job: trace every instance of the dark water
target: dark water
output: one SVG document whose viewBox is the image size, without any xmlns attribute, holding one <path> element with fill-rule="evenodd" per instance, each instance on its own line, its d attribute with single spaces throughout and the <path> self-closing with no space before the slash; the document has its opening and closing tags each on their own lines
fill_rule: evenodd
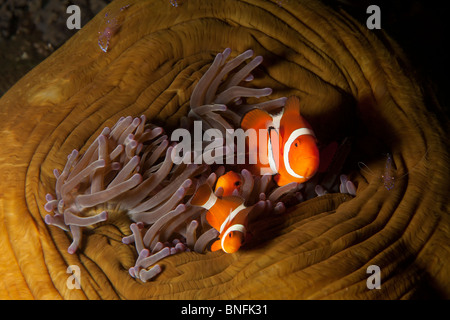
<svg viewBox="0 0 450 320">
<path fill-rule="evenodd" d="M 391 1 L 386 0 L 323 0 L 328 4 L 334 7 L 344 9 L 365 26 L 367 18 L 371 15 L 366 13 L 367 7 L 374 4 L 379 6 L 381 11 L 381 28 L 394 38 L 403 49 L 413 67 L 414 74 L 421 80 L 423 84 L 434 92 L 447 115 L 450 115 L 450 93 L 448 89 L 448 74 L 450 67 L 449 55 L 446 44 L 450 34 L 446 16 L 447 8 L 442 1 L 430 0 Z"/>
</svg>

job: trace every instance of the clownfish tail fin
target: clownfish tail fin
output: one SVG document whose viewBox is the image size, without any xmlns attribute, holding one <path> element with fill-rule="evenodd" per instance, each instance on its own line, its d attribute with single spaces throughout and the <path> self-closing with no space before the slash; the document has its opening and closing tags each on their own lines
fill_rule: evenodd
<svg viewBox="0 0 450 320">
<path fill-rule="evenodd" d="M 199 206 L 204 206 L 208 201 L 213 193 L 212 190 L 208 184 L 202 184 L 196 191 L 190 202 L 192 205 Z"/>
</svg>

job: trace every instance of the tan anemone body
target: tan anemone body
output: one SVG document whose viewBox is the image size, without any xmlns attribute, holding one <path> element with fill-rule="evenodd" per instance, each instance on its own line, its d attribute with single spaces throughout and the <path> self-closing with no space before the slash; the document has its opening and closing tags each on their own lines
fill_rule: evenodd
<svg viewBox="0 0 450 320">
<path fill-rule="evenodd" d="M 449 207 L 447 198 L 449 189 L 448 144 L 443 125 L 431 111 L 439 112 L 439 106 L 413 77 L 399 47 L 381 31 L 370 31 L 343 13 L 338 13 L 316 1 L 287 1 L 280 6 L 274 1 L 224 1 L 188 0 L 174 8 L 168 1 L 116 1 L 98 15 L 58 50 L 23 78 L 0 99 L 1 136 L 0 167 L 0 298 L 35 299 L 155 299 L 318 299 L 322 298 L 393 299 L 433 296 L 450 297 Z M 54 168 L 62 169 L 73 149 L 85 150 L 106 126 L 112 127 L 120 117 L 145 115 L 149 121 L 170 130 L 179 126 L 180 118 L 188 114 L 193 89 L 216 55 L 229 46 L 233 57 L 249 49 L 265 59 L 257 69 L 252 86 L 273 88 L 271 99 L 292 95 L 300 97 L 303 114 L 311 124 L 318 139 L 325 143 L 348 136 L 355 136 L 352 161 L 365 161 L 375 175 L 360 174 L 357 166 L 349 173 L 357 185 L 356 198 L 337 193 L 324 195 L 302 203 L 286 214 L 266 217 L 255 223 L 253 244 L 233 254 L 187 252 L 166 258 L 161 263 L 164 270 L 157 278 L 144 284 L 129 276 L 128 270 L 135 262 L 135 250 L 121 242 L 122 236 L 130 234 L 128 216 L 94 227 L 76 254 L 66 253 L 72 239 L 64 231 L 45 224 L 45 195 L 55 189 Z M 111 39 L 107 54 L 98 47 L 98 33 L 105 12 L 129 4 L 120 28 Z M 391 191 L 384 189 L 382 178 L 385 151 L 392 153 L 400 178 Z M 381 289 L 367 288 L 367 269 L 372 264 L 381 268 Z M 67 285 L 69 264 L 80 266 L 81 290 L 70 289 Z"/>
</svg>

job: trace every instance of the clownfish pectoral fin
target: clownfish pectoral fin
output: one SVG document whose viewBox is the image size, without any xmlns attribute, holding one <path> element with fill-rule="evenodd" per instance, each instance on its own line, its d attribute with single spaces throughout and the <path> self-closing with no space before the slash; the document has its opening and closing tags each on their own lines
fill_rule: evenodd
<svg viewBox="0 0 450 320">
<path fill-rule="evenodd" d="M 212 252 L 217 251 L 222 249 L 221 244 L 221 240 L 216 240 L 211 246 L 211 250 Z"/>
<path fill-rule="evenodd" d="M 273 180 L 278 184 L 279 184 L 280 178 L 280 174 L 277 174 L 273 176 Z"/>
<path fill-rule="evenodd" d="M 243 246 L 248 244 L 252 242 L 253 237 L 253 233 L 249 231 L 247 231 L 245 235 L 245 237 L 242 243 Z"/>
<path fill-rule="evenodd" d="M 253 129 L 265 129 L 269 126 L 267 125 L 272 122 L 272 118 L 270 114 L 267 113 L 267 112 L 260 109 L 253 109 L 244 115 L 241 122 L 241 127 L 245 130 L 252 128 Z"/>
</svg>

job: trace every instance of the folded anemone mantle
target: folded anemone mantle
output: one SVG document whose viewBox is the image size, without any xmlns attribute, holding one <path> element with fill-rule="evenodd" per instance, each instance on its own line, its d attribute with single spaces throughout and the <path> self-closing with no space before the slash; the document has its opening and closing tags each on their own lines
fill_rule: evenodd
<svg viewBox="0 0 450 320">
<path fill-rule="evenodd" d="M 439 105 L 414 77 L 401 50 L 383 31 L 375 33 L 343 13 L 314 1 L 213 1 L 189 0 L 174 8 L 169 1 L 114 1 L 51 56 L 25 76 L 0 99 L 1 136 L 0 171 L 0 268 L 1 298 L 128 299 L 279 298 L 283 299 L 324 298 L 390 299 L 424 297 L 449 297 L 450 277 L 449 272 L 448 151 L 442 121 L 438 121 Z M 151 233 L 138 250 L 128 237 L 154 225 L 153 220 L 140 223 L 131 221 L 132 213 L 152 212 L 166 203 L 175 216 L 189 210 L 174 199 L 190 194 L 195 179 L 215 179 L 202 165 L 183 168 L 179 187 L 163 193 L 170 198 L 154 200 L 133 190 L 159 172 L 168 170 L 163 179 L 177 179 L 162 159 L 172 148 L 160 128 L 167 133 L 185 123 L 182 119 L 200 119 L 212 126 L 233 126 L 240 115 L 231 105 L 242 106 L 275 102 L 282 106 L 284 97 L 298 95 L 302 104 L 302 113 L 312 125 L 318 140 L 324 145 L 350 136 L 354 140 L 344 169 L 356 186 L 356 197 L 340 193 L 329 193 L 296 205 L 284 214 L 265 214 L 253 224 L 253 240 L 235 254 L 190 251 L 168 256 L 171 250 L 152 247 L 156 235 L 168 234 L 167 228 Z M 228 61 L 244 53 L 244 67 L 250 65 L 252 78 L 234 78 L 254 91 L 239 102 L 240 88 L 230 101 L 208 101 L 226 87 L 210 82 L 204 95 L 196 95 L 195 89 L 219 53 L 230 55 Z M 129 4 L 105 54 L 98 46 L 98 32 L 107 10 L 116 11 Z M 385 190 L 382 177 L 387 151 L 392 155 L 397 179 L 392 190 Z M 381 289 L 367 288 L 368 268 L 373 264 L 381 269 Z M 68 286 L 68 266 L 79 266 L 81 290 Z M 201 218 L 178 224 L 186 231 L 203 227 Z M 152 270 L 151 250 L 160 251 L 159 270 Z M 217 109 L 204 120 L 202 114 L 204 104 Z M 372 171 L 358 169 L 357 161 L 363 161 Z M 77 220 L 87 208 L 96 208 L 82 218 L 91 220 Z M 88 192 L 84 183 L 88 177 L 93 183 Z M 45 222 L 53 222 L 72 231 L 68 232 Z M 107 205 L 99 207 L 99 194 Z M 91 167 L 78 166 L 83 160 Z M 62 217 L 53 215 L 61 208 Z M 75 165 L 64 169 L 68 161 Z M 83 197 L 74 197 L 74 190 Z"/>
</svg>

